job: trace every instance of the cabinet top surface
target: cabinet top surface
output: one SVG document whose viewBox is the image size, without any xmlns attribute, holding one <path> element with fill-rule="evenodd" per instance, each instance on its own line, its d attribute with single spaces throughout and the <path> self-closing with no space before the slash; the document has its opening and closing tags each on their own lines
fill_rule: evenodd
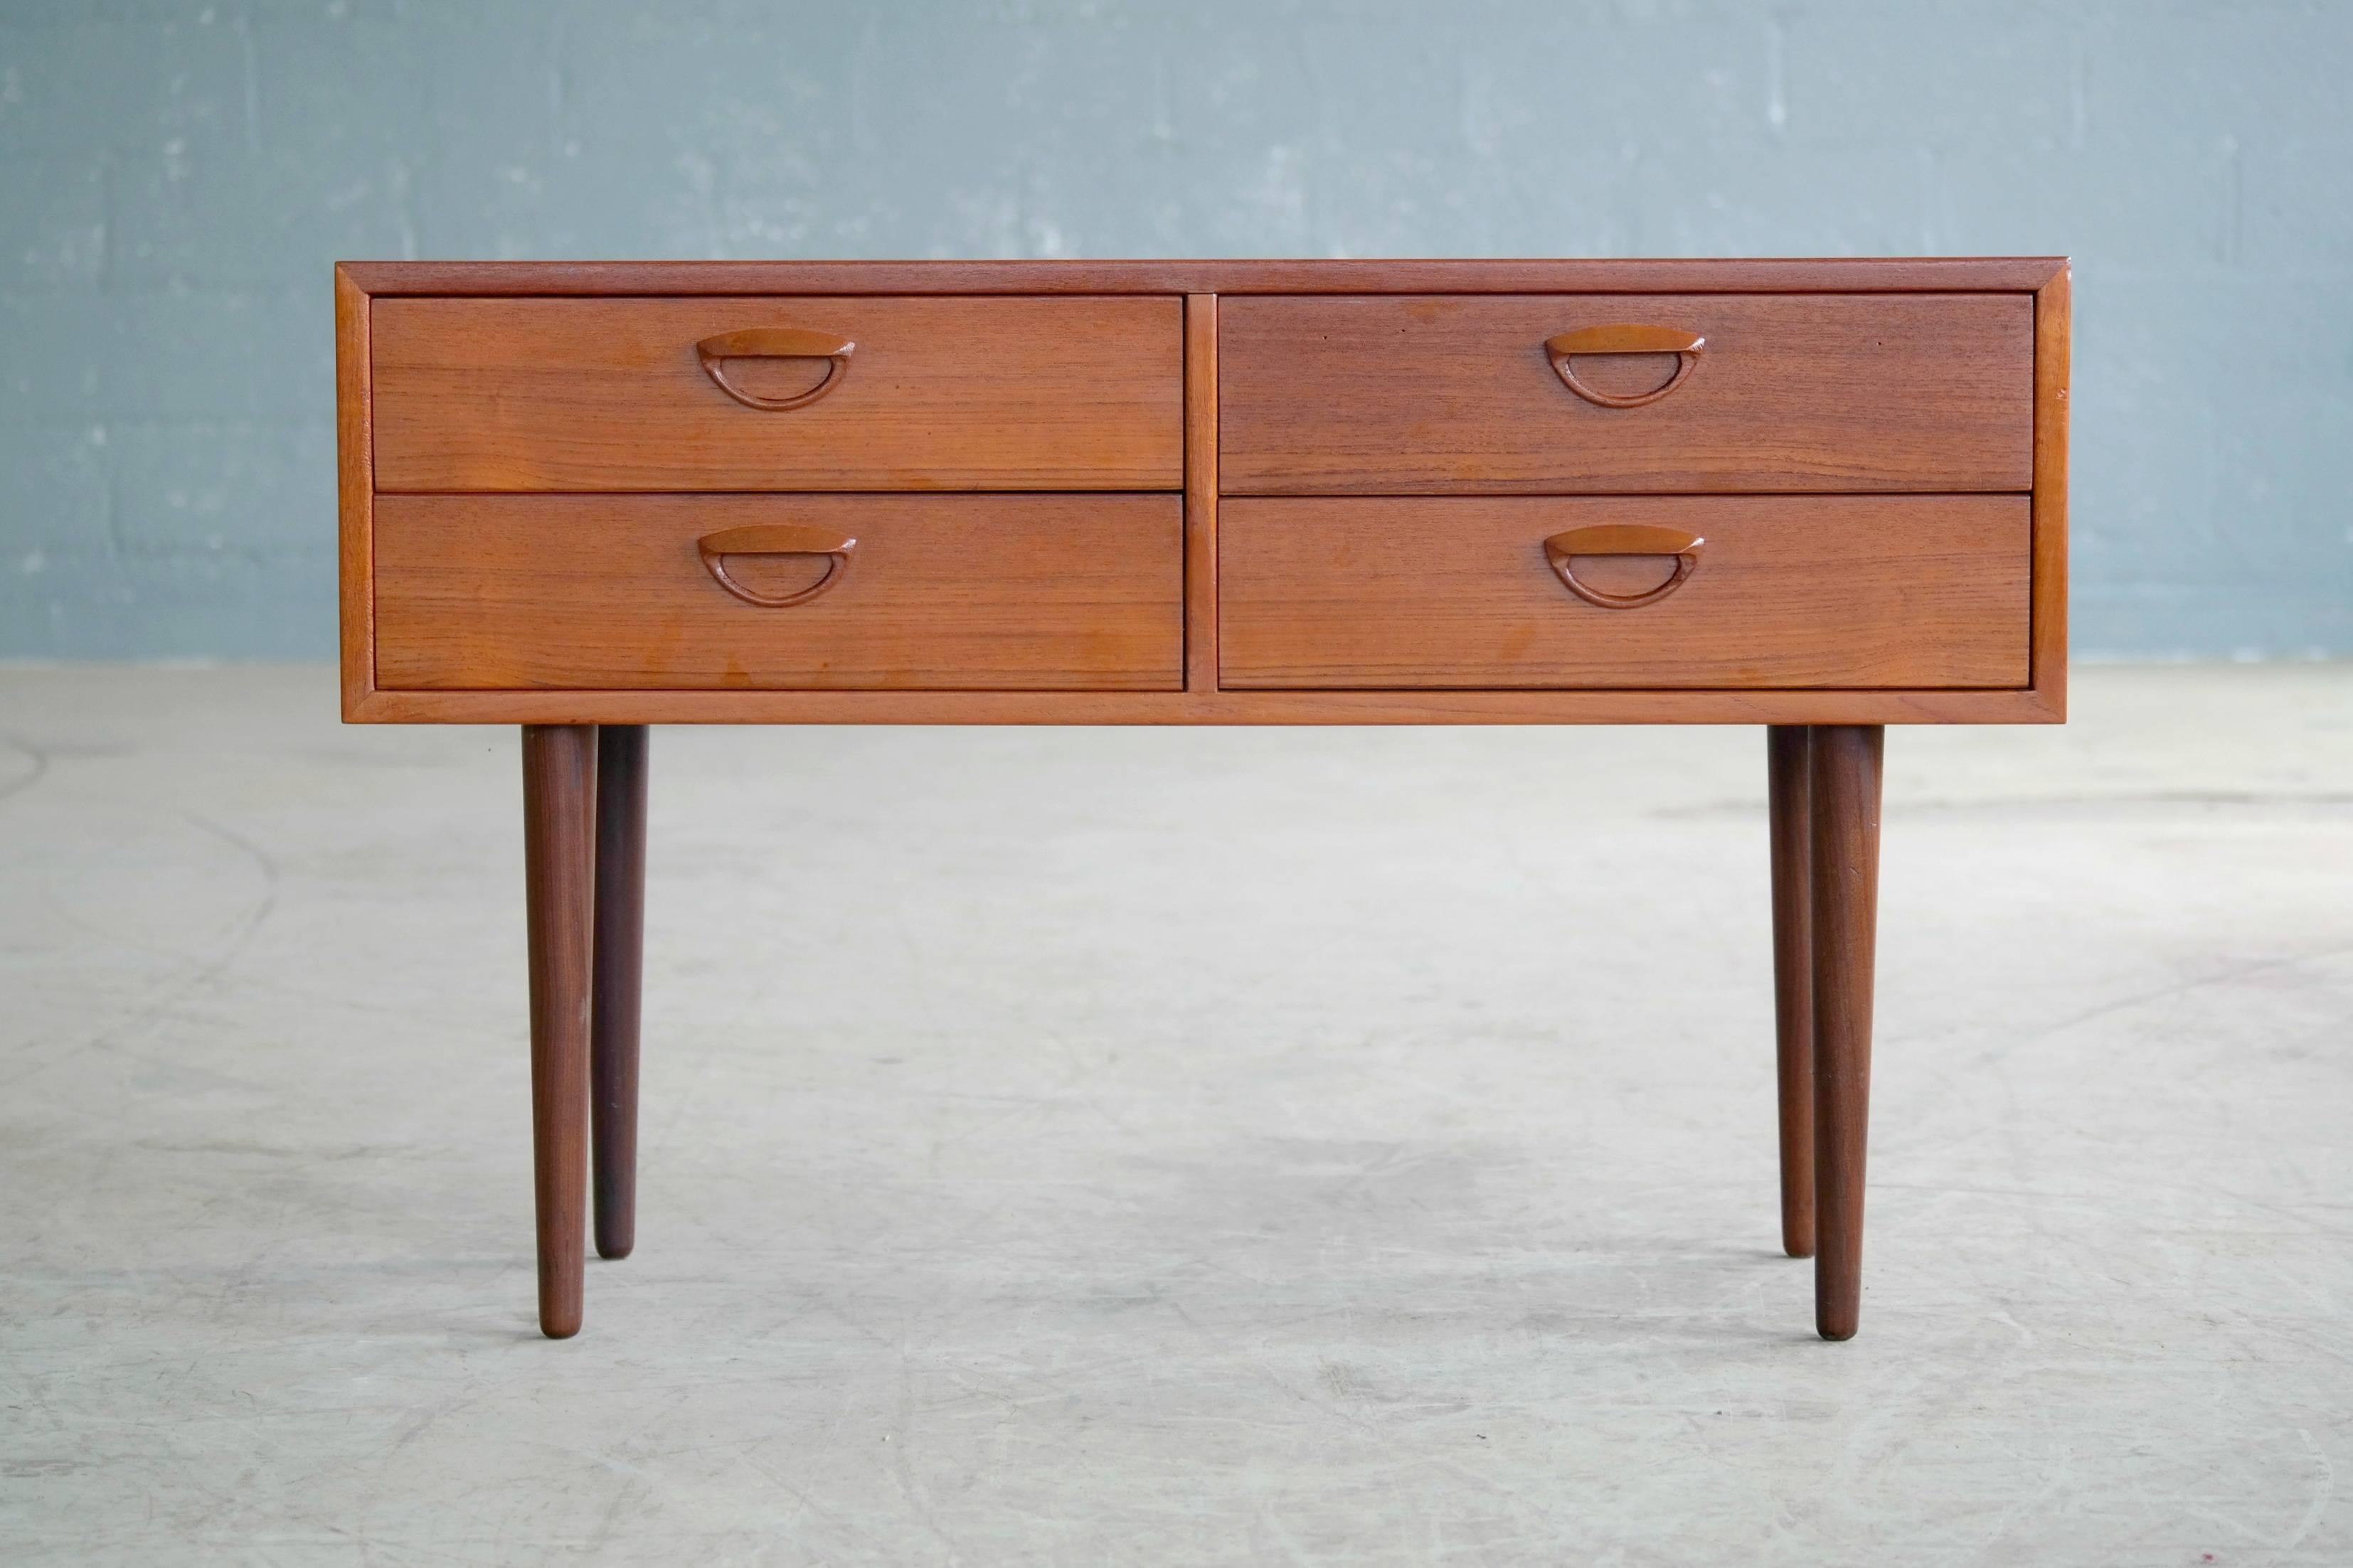
<svg viewBox="0 0 2353 1568">
<path fill-rule="evenodd" d="M 2066 269 L 2063 257 L 1700 259 L 1179 259 L 956 261 L 345 261 L 337 272 L 370 295 L 959 292 L 1166 292 L 1187 293 L 1587 291 L 2034 291 Z"/>
</svg>

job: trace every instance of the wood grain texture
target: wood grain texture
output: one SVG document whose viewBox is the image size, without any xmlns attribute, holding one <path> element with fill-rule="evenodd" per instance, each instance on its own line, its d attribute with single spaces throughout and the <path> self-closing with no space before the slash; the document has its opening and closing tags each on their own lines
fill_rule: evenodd
<svg viewBox="0 0 2353 1568">
<path fill-rule="evenodd" d="M 1163 692 L 512 689 L 491 691 L 386 691 L 371 692 L 356 715 L 359 721 L 383 723 L 526 723 L 1055 725 L 1728 724 L 2041 724 L 2060 720 L 2033 690 L 1380 690 Z"/>
<path fill-rule="evenodd" d="M 1214 295 L 1194 295 L 1186 300 L 1186 688 L 1191 691 L 1212 691 L 1217 686 L 1218 574 L 1217 570 L 1218 446 L 1217 401 L 1217 301 Z"/>
<path fill-rule="evenodd" d="M 391 496 L 377 500 L 376 577 L 379 683 L 385 689 L 911 689 L 1176 690 L 1182 683 L 1182 501 L 1178 496 Z M 719 587 L 698 554 L 697 539 L 724 530 L 765 524 L 808 524 L 857 538 L 842 580 L 821 596 L 781 610 L 753 607 Z"/>
<path fill-rule="evenodd" d="M 1784 1250 L 1790 1258 L 1811 1258 L 1816 1247 L 1812 983 L 1810 908 L 1812 876 L 1809 728 L 1783 725 L 1767 728 L 1768 812 L 1781 1216 Z"/>
<path fill-rule="evenodd" d="M 2031 300 L 2023 295 L 1655 295 L 1627 296 L 1344 297 L 1227 300 L 1220 309 L 1221 487 L 1230 494 L 2027 490 L 2032 479 L 2034 321 Z M 1598 406 L 1566 389 L 1545 352 L 1546 340 L 1567 331 L 1628 322 L 1689 330 L 1705 337 L 1694 372 L 1672 395 L 1640 408 Z M 1632 395 L 1664 383 L 1676 368 L 1672 354 L 1577 361 L 1599 390 Z"/>
<path fill-rule="evenodd" d="M 2036 296 L 2035 409 L 2033 505 L 2035 543 L 2032 683 L 2059 718 L 2065 712 L 2068 648 L 2068 495 L 2069 393 L 2071 374 L 2071 274 L 2063 265 Z"/>
<path fill-rule="evenodd" d="M 374 493 L 370 341 L 371 301 L 343 267 L 334 273 L 338 483 L 338 567 L 341 693 L 344 721 L 353 721 L 374 687 L 373 506 Z"/>
<path fill-rule="evenodd" d="M 1868 725 L 1816 728 L 1810 739 L 1813 873 L 1810 892 L 1816 1154 L 1816 1299 L 1818 1332 L 1828 1341 L 1852 1339 L 1859 1321 L 1873 995 L 1883 730 Z"/>
<path fill-rule="evenodd" d="M 383 300 L 372 310 L 376 486 L 386 491 L 584 491 L 980 489 L 1178 489 L 1182 484 L 1182 330 L 1177 299 L 1076 296 L 1041 299 L 867 298 Z M 821 330 L 856 342 L 839 389 L 805 406 L 779 413 L 744 406 L 704 373 L 696 344 L 717 334 L 777 326 Z"/>
<path fill-rule="evenodd" d="M 349 263 L 338 268 L 339 423 L 343 432 L 344 716 L 364 722 L 1528 723 L 1609 722 L 1790 723 L 2054 722 L 2063 717 L 2064 408 L 2065 268 L 2060 258 L 1692 261 L 1241 261 L 807 263 Z M 2037 333 L 2034 473 L 2038 521 L 2057 517 L 2058 528 L 2036 527 L 2035 685 L 2020 690 L 1164 691 L 649 689 L 601 684 L 570 689 L 376 690 L 371 641 L 369 492 L 353 479 L 370 447 L 350 434 L 368 425 L 367 335 L 357 328 L 371 296 L 693 296 L 1082 295 L 1135 290 L 1166 293 L 1614 294 L 2013 292 L 2033 299 Z M 1670 408 L 1689 386 L 1648 411 Z"/>
<path fill-rule="evenodd" d="M 588 1091 L 597 732 L 592 725 L 525 726 L 522 740 L 539 1316 L 543 1334 L 560 1340 L 576 1333 L 582 1321 L 589 1119 Z"/>
<path fill-rule="evenodd" d="M 594 1228 L 597 1253 L 607 1260 L 627 1258 L 633 1249 L 635 1237 L 649 733 L 646 726 L 602 726 L 597 731 L 593 984 L 590 1055 Z"/>
<path fill-rule="evenodd" d="M 697 294 L 1035 294 L 1117 292 L 1251 294 L 1255 293 L 1782 291 L 1794 292 L 2000 290 L 2032 293 L 2065 263 L 2060 258 L 1733 258 L 1729 259 L 1143 259 L 1096 261 L 354 261 L 343 264 L 368 293 L 397 296 L 571 296 Z"/>
<path fill-rule="evenodd" d="M 1221 679 L 1229 689 L 1770 688 L 2012 688 L 2026 684 L 2030 568 L 2029 503 L 2019 496 L 1844 497 L 1225 499 L 1220 529 Z M 1567 593 L 1545 559 L 1544 541 L 1558 532 L 1595 525 L 1663 525 L 1704 536 L 1690 579 L 1670 595 L 1637 609 L 1599 608 Z"/>
</svg>

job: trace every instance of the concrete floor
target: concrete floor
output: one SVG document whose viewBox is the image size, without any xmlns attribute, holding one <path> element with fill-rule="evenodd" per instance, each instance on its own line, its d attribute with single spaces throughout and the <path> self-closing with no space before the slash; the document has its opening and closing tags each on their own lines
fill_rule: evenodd
<svg viewBox="0 0 2353 1568">
<path fill-rule="evenodd" d="M 1761 735 L 1755 731 L 661 731 L 655 736 L 640 1248 L 590 1270 L 584 1335 L 553 1345 L 533 1331 L 516 743 L 512 731 L 340 729 L 327 670 L 10 670 L 0 690 L 0 1556 L 13 1563 L 714 1563 L 2347 1564 L 2353 1534 L 2353 668 L 2083 670 L 2068 729 L 1891 733 L 1871 1216 L 1862 1337 L 1836 1347 L 1811 1337 L 1809 1268 L 1777 1254 Z"/>
</svg>

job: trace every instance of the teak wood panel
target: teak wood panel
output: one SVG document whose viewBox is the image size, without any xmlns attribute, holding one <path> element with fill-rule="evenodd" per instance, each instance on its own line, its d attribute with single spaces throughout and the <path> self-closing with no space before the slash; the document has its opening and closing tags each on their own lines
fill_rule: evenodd
<svg viewBox="0 0 2353 1568">
<path fill-rule="evenodd" d="M 1217 297 L 1196 294 L 1186 300 L 1186 658 L 1187 691 L 1207 692 L 1216 689 L 1217 574 L 1216 570 L 1217 464 Z"/>
<path fill-rule="evenodd" d="M 2036 552 L 2032 685 L 2050 705 L 2052 720 L 2063 720 L 2067 689 L 2068 609 L 2068 468 L 2072 342 L 2071 270 L 2063 265 L 2036 295 L 2036 404 L 2033 504 Z"/>
<path fill-rule="evenodd" d="M 348 722 L 374 689 L 373 503 L 372 370 L 368 348 L 373 300 L 355 283 L 345 268 L 338 267 L 335 275 L 336 409 L 338 479 L 338 529 L 339 669 L 343 710 Z"/>
<path fill-rule="evenodd" d="M 1754 725 L 1862 722 L 1887 724 L 2050 724 L 2064 718 L 2035 689 L 1378 689 L 1155 691 L 607 689 L 372 690 L 347 715 L 347 721 L 375 723 L 822 724 L 1020 726 L 1624 725 Z"/>
<path fill-rule="evenodd" d="M 1228 494 L 2026 490 L 2033 480 L 2034 303 L 2027 294 L 1588 295 L 1231 298 L 1220 307 L 1221 486 Z M 1573 392 L 1546 350 L 1549 339 L 1580 330 L 1630 324 L 1701 336 L 1687 379 L 1662 398 L 1635 407 L 1602 406 Z M 1672 354 L 1577 356 L 1570 367 L 1608 392 L 1634 395 L 1663 384 L 1677 366 Z"/>
<path fill-rule="evenodd" d="M 535 296 L 818 294 L 1000 294 L 1134 293 L 1198 294 L 1599 292 L 1729 291 L 1794 292 L 2037 290 L 2066 266 L 2063 258 L 1525 258 L 991 260 L 839 261 L 344 261 L 336 270 L 371 296 Z"/>
<path fill-rule="evenodd" d="M 375 484 L 378 490 L 430 492 L 1033 489 L 1175 490 L 1183 485 L 1182 302 L 1174 297 L 1051 298 L 381 299 L 371 312 Z M 721 387 L 697 350 L 707 339 L 760 329 L 796 329 L 852 344 L 823 394 L 794 408 L 747 407 Z M 825 359 L 763 366 L 722 359 L 722 374 L 804 369 L 813 389 Z"/>
<path fill-rule="evenodd" d="M 2063 258 L 1732 260 L 925 262 L 338 263 L 335 273 L 341 474 L 343 717 L 360 722 L 1324 724 L 1398 723 L 2051 723 L 2064 720 L 2068 279 Z M 375 657 L 372 317 L 402 300 L 470 294 L 483 299 L 824 296 L 1068 296 L 1116 292 L 1192 293 L 1200 316 L 1216 308 L 1215 294 L 1683 294 L 1893 295 L 2002 291 L 2032 298 L 2035 313 L 2033 659 L 2030 684 L 2016 689 L 1792 689 L 994 690 L 585 688 L 402 691 L 378 683 Z M 1187 488 L 1216 482 L 1217 454 L 1188 452 Z M 1212 610 L 1196 573 L 1187 591 Z"/>
<path fill-rule="evenodd" d="M 1229 688 L 2017 688 L 2028 681 L 2031 504 L 2025 496 L 1226 499 L 1220 517 L 1220 679 Z M 1659 600 L 1632 608 L 1597 606 L 1569 592 L 1545 552 L 1547 537 L 1599 524 L 1666 527 L 1702 536 L 1688 579 Z M 1616 563 L 1651 574 L 1613 591 L 1632 595 L 1667 577 L 1671 556 Z"/>
<path fill-rule="evenodd" d="M 1078 496 L 379 496 L 375 503 L 376 678 L 381 688 L 449 690 L 519 689 L 1178 690 L 1182 681 L 1182 501 L 1176 495 Z M 778 608 L 745 604 L 714 580 L 697 542 L 719 531 L 759 525 L 821 529 L 855 541 L 837 583 L 806 601 Z M 807 584 L 752 583 L 774 597 Z"/>
</svg>

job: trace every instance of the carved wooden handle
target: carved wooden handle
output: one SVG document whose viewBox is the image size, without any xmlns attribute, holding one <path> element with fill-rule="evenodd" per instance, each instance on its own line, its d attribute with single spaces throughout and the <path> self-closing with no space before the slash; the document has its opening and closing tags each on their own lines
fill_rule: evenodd
<svg viewBox="0 0 2353 1568">
<path fill-rule="evenodd" d="M 1598 326 L 1558 334 L 1547 340 L 1545 348 L 1556 372 L 1569 389 L 1593 405 L 1610 408 L 1634 408 L 1663 398 L 1683 384 L 1694 370 L 1705 341 L 1701 335 L 1672 328 L 1630 324 Z M 1575 355 L 1673 353 L 1678 357 L 1677 369 L 1665 384 L 1651 391 L 1634 395 L 1613 395 L 1596 390 L 1577 379 L 1570 362 Z"/>
<path fill-rule="evenodd" d="M 833 586 L 845 574 L 858 540 L 813 527 L 795 525 L 755 525 L 725 530 L 701 538 L 697 543 L 704 565 L 718 584 L 741 600 L 757 606 L 780 608 L 805 603 Z M 724 563 L 728 555 L 796 555 L 822 554 L 829 558 L 826 574 L 811 586 L 786 595 L 765 595 L 745 587 L 730 574 Z"/>
<path fill-rule="evenodd" d="M 695 344 L 702 368 L 723 392 L 744 406 L 769 411 L 785 411 L 803 406 L 826 395 L 845 378 L 854 342 L 832 334 L 798 328 L 751 328 L 715 335 Z M 758 395 L 731 382 L 725 372 L 726 361 L 745 358 L 823 358 L 830 362 L 825 378 L 807 392 L 781 398 Z"/>
<path fill-rule="evenodd" d="M 1583 600 L 1605 609 L 1630 609 L 1653 603 L 1675 590 L 1690 576 L 1696 564 L 1696 553 L 1705 542 L 1702 537 L 1671 528 L 1636 524 L 1601 524 L 1568 531 L 1545 540 L 1546 555 L 1564 584 Z M 1672 555 L 1677 560 L 1673 574 L 1662 584 L 1638 595 L 1610 595 L 1580 581 L 1573 571 L 1573 557 L 1603 555 Z"/>
</svg>

